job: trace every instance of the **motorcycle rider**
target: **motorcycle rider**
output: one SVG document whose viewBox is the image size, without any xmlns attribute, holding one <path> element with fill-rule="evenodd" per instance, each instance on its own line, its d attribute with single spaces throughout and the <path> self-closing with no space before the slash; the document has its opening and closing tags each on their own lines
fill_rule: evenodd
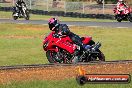
<svg viewBox="0 0 132 88">
<path fill-rule="evenodd" d="M 48 26 L 49 24 L 49 28 L 50 30 L 55 32 L 54 37 L 69 36 L 72 41 L 77 45 L 80 46 L 80 49 L 84 49 L 87 50 L 91 48 L 91 47 L 92 46 L 83 44 L 81 38 L 77 35 L 72 32 L 71 33 L 67 25 L 65 24 L 60 24 L 59 20 L 55 18 L 51 18 L 50 20 L 49 18 Z M 75 56 L 72 60 L 73 63 L 77 63 L 79 60 L 79 54 L 78 56 L 79 51 L 77 49 L 74 53 L 74 57 Z"/>
<path fill-rule="evenodd" d="M 124 1 L 125 0 L 118 0 L 117 6 L 117 10 L 120 12 L 122 12 L 124 10 L 126 9 L 123 9 L 128 7 Z"/>
<path fill-rule="evenodd" d="M 26 3 L 22 0 L 17 0 L 16 4 L 15 2 L 16 8 L 18 13 L 20 13 L 21 10 L 22 12 L 22 6 L 23 4 L 26 8 Z"/>
</svg>

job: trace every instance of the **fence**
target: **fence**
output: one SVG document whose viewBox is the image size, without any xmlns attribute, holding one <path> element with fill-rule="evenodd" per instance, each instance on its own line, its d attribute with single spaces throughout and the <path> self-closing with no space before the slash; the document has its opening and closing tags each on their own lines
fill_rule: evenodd
<svg viewBox="0 0 132 88">
<path fill-rule="evenodd" d="M 95 2 L 67 2 L 63 0 L 63 1 L 58 0 L 60 1 L 46 0 L 25 0 L 26 3 L 28 8 L 33 10 L 37 10 L 52 11 L 58 11 L 71 12 L 75 12 L 89 14 L 113 14 L 113 9 L 115 6 L 115 4 L 98 4 Z M 9 2 L 1 2 L 6 0 L 1 0 L 0 0 L 0 6 L 3 7 L 11 7 L 15 5 L 16 0 L 7 0 Z M 130 2 L 128 3 L 132 3 L 132 1 Z"/>
</svg>

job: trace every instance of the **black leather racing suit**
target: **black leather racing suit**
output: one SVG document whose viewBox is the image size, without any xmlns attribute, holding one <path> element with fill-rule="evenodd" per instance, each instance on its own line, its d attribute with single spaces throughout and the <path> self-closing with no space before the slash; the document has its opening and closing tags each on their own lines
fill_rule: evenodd
<svg viewBox="0 0 132 88">
<path fill-rule="evenodd" d="M 83 44 L 81 38 L 77 35 L 72 32 L 71 33 L 67 25 L 65 24 L 59 24 L 59 25 L 55 30 L 55 35 L 53 36 L 57 37 L 65 35 L 70 37 L 70 38 L 73 42 L 81 47 L 83 46 Z"/>
<path fill-rule="evenodd" d="M 59 24 L 59 26 L 55 28 L 54 32 L 55 31 L 54 37 L 60 37 L 65 35 L 70 37 L 70 38 L 73 42 L 79 46 L 80 46 L 80 50 L 77 49 L 77 51 L 76 49 L 73 55 L 75 56 L 72 58 L 72 63 L 76 63 L 79 62 L 80 57 L 79 53 L 81 53 L 79 52 L 83 50 L 81 49 L 85 49 L 85 50 L 89 48 L 91 48 L 87 45 L 83 44 L 81 38 L 77 35 L 72 32 L 71 33 L 67 25 L 65 24 Z M 89 47 L 86 47 L 87 46 Z"/>
<path fill-rule="evenodd" d="M 17 1 L 15 5 L 16 5 L 17 12 L 23 11 L 22 10 L 22 6 L 23 4 L 26 8 L 26 5 L 24 1 L 22 0 L 21 1 Z"/>
</svg>

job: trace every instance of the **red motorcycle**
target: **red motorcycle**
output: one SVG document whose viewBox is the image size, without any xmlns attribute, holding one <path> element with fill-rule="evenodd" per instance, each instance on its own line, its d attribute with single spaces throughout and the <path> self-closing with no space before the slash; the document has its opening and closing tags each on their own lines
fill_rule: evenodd
<svg viewBox="0 0 132 88">
<path fill-rule="evenodd" d="M 72 59 L 75 57 L 74 52 L 77 50 L 79 50 L 79 55 L 80 57 L 79 62 L 84 62 L 95 61 L 99 60 L 100 61 L 105 61 L 105 57 L 103 53 L 99 50 L 99 48 L 101 45 L 101 43 L 99 43 L 95 44 L 95 43 L 92 39 L 92 37 L 83 37 L 81 38 L 83 43 L 86 44 L 91 45 L 92 47 L 91 49 L 87 50 L 80 50 L 80 47 L 72 42 L 72 40 L 67 36 L 62 36 L 57 38 L 53 36 L 56 34 L 53 32 L 51 32 L 48 36 L 47 35 L 43 41 L 43 48 L 46 52 L 46 56 L 49 62 L 52 63 L 72 63 Z"/>
<path fill-rule="evenodd" d="M 121 22 L 123 20 L 127 20 L 131 22 L 132 22 L 132 13 L 131 15 L 132 11 L 130 7 L 126 7 L 122 6 L 121 8 L 123 9 L 120 11 L 116 8 L 113 9 L 115 10 L 113 10 L 115 15 L 115 19 L 119 22 Z"/>
</svg>

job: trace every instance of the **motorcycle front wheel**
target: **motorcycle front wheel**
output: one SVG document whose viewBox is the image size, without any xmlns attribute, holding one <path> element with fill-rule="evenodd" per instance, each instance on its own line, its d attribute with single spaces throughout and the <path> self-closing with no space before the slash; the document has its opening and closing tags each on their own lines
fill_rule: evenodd
<svg viewBox="0 0 132 88">
<path fill-rule="evenodd" d="M 25 20 L 29 20 L 29 13 L 26 12 L 24 15 Z"/>
<path fill-rule="evenodd" d="M 46 56 L 49 62 L 52 63 L 58 63 L 58 61 L 56 59 L 56 55 L 57 53 L 53 51 L 48 50 L 46 53 Z"/>
<path fill-rule="evenodd" d="M 28 20 L 29 20 L 29 13 L 26 13 L 25 19 Z"/>
<path fill-rule="evenodd" d="M 67 56 L 66 58 L 66 55 L 59 52 L 56 52 L 54 51 L 49 50 L 46 52 L 46 56 L 49 62 L 52 63 L 62 63 L 66 64 L 71 63 L 71 62 Z"/>
</svg>

